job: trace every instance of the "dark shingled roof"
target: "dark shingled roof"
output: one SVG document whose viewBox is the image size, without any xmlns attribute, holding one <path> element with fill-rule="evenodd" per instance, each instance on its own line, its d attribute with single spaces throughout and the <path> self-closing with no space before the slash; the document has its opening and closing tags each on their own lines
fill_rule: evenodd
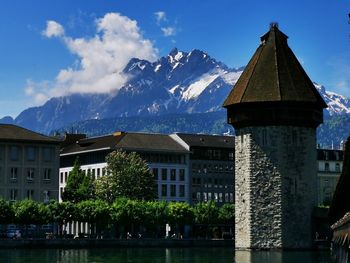
<svg viewBox="0 0 350 263">
<path fill-rule="evenodd" d="M 204 147 L 221 148 L 225 148 L 234 149 L 235 141 L 235 137 L 231 136 L 208 135 L 200 134 L 193 134 L 177 133 L 178 136 L 187 144 L 191 147 Z"/>
<path fill-rule="evenodd" d="M 9 124 L 0 124 L 0 140 L 3 141 L 16 141 L 42 143 L 60 143 L 60 140 L 59 140 L 55 138 L 43 135 L 24 128 L 15 125 Z"/>
<path fill-rule="evenodd" d="M 76 141 L 71 141 L 71 144 L 65 145 L 65 146 L 61 148 L 61 155 L 64 154 L 74 153 L 86 151 L 91 151 L 104 149 L 108 150 L 112 150 L 116 148 L 116 145 L 124 135 L 126 133 L 114 133 L 114 134 L 103 136 L 87 138 L 80 139 Z M 69 138 L 71 137 L 70 135 Z"/>
<path fill-rule="evenodd" d="M 117 132 L 111 135 L 81 139 L 76 142 L 65 147 L 61 149 L 61 155 L 66 154 L 70 154 L 85 151 L 103 150 L 102 149 L 108 150 L 125 149 L 123 150 L 135 151 L 174 152 L 184 153 L 189 152 L 179 144 L 172 139 L 169 135 L 157 134 L 135 133 L 121 132 Z"/>
<path fill-rule="evenodd" d="M 300 102 L 313 103 L 319 107 L 326 108 L 327 106 L 300 64 L 287 43 L 287 36 L 279 30 L 277 24 L 272 24 L 269 31 L 261 37 L 261 43 L 224 103 L 224 107 L 236 104 L 256 102 Z"/>
<path fill-rule="evenodd" d="M 332 223 L 334 223 L 345 215 L 345 213 L 350 212 L 350 137 L 348 137 L 345 146 L 343 169 L 340 177 L 338 181 L 336 189 L 334 193 L 332 202 L 329 213 L 329 217 Z"/>
<path fill-rule="evenodd" d="M 140 150 L 160 152 L 166 151 L 167 152 L 176 152 L 183 153 L 188 152 L 187 150 L 174 140 L 168 135 L 160 134 L 138 133 L 126 133 L 124 137 L 120 141 L 117 145 L 118 149 L 119 148 L 130 150 L 136 150 L 134 151 Z"/>
</svg>

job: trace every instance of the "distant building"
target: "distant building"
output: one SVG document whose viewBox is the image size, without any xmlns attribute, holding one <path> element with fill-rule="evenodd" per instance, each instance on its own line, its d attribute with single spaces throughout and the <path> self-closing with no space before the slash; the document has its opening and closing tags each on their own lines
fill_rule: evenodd
<svg viewBox="0 0 350 263">
<path fill-rule="evenodd" d="M 176 133 L 170 136 L 191 152 L 189 160 L 190 186 L 191 203 L 213 201 L 220 205 L 234 202 L 234 136 L 222 136 L 195 134 Z"/>
<path fill-rule="evenodd" d="M 321 149 L 317 149 L 317 157 L 318 167 L 317 178 L 318 200 L 318 205 L 330 205 L 340 176 L 342 171 L 343 165 L 343 151 L 341 150 Z"/>
<path fill-rule="evenodd" d="M 75 161 L 78 156 L 81 165 L 81 169 L 86 172 L 90 171 L 92 175 L 98 178 L 104 175 L 106 165 L 105 158 L 107 154 L 115 150 L 121 149 L 127 152 L 137 152 L 147 163 L 151 171 L 155 176 L 157 186 L 158 200 L 190 202 L 189 175 L 188 163 L 189 161 L 189 151 L 173 140 L 170 136 L 161 134 L 140 133 L 118 132 L 113 134 L 99 137 L 85 138 L 81 135 L 68 135 L 62 148 L 60 156 L 61 160 L 60 175 L 60 200 L 66 184 L 69 174 L 73 167 Z"/>
<path fill-rule="evenodd" d="M 12 201 L 27 199 L 32 199 L 41 202 L 46 202 L 50 199 L 54 199 L 58 200 L 58 181 L 59 159 L 59 145 L 60 141 L 54 138 L 46 136 L 40 134 L 23 128 L 18 126 L 6 124 L 0 124 L 0 196 L 5 199 Z"/>
</svg>

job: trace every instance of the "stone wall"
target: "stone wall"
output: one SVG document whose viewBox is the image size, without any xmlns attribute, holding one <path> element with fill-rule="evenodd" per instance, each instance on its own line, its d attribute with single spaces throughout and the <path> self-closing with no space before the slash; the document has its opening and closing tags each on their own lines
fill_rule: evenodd
<svg viewBox="0 0 350 263">
<path fill-rule="evenodd" d="M 235 240 L 236 248 L 310 248 L 312 243 L 311 215 L 316 202 L 316 148 L 315 129 L 309 128 L 285 126 L 271 126 L 269 127 L 249 127 L 237 130 L 236 145 L 236 167 L 235 171 L 236 179 L 235 189 L 236 217 Z"/>
</svg>

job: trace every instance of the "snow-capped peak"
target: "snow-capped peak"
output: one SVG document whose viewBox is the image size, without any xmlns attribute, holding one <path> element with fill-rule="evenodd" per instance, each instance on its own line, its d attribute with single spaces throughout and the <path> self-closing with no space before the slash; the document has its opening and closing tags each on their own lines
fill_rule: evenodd
<svg viewBox="0 0 350 263">
<path fill-rule="evenodd" d="M 338 94 L 334 92 L 326 91 L 325 87 L 316 83 L 314 83 L 315 86 L 318 91 L 325 101 L 328 106 L 327 110 L 326 111 L 330 116 L 340 114 L 346 113 L 350 113 L 350 99 L 342 95 Z"/>
</svg>

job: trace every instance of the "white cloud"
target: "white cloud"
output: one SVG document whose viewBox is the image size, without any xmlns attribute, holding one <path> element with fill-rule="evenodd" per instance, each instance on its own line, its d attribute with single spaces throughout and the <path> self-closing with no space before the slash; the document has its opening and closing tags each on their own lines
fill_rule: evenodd
<svg viewBox="0 0 350 263">
<path fill-rule="evenodd" d="M 174 36 L 176 33 L 176 29 L 173 27 L 162 27 L 161 29 L 163 33 L 163 35 L 167 37 L 170 36 Z"/>
<path fill-rule="evenodd" d="M 58 23 L 54 21 L 48 21 L 46 29 L 42 32 L 45 37 L 56 37 L 62 40 L 71 53 L 77 56 L 78 63 L 74 66 L 68 67 L 60 70 L 53 81 L 47 81 L 36 83 L 32 81 L 28 81 L 25 90 L 26 95 L 33 97 L 37 103 L 42 102 L 46 99 L 55 96 L 60 96 L 75 93 L 108 93 L 118 91 L 126 81 L 128 77 L 122 71 L 131 58 L 136 57 L 141 59 L 154 60 L 157 58 L 158 52 L 151 41 L 143 37 L 136 21 L 129 18 L 118 13 L 107 13 L 105 16 L 96 20 L 96 32 L 94 36 L 90 38 L 73 38 L 64 34 L 64 28 Z"/>
<path fill-rule="evenodd" d="M 166 14 L 164 11 L 159 11 L 154 13 L 157 23 L 159 23 L 163 21 L 167 21 Z"/>
<path fill-rule="evenodd" d="M 53 37 L 57 37 L 65 35 L 64 34 L 64 28 L 58 23 L 54 21 L 50 20 L 51 21 L 47 21 L 47 25 L 45 30 L 43 32 L 42 30 L 42 35 L 43 35 L 49 38 Z"/>
</svg>

